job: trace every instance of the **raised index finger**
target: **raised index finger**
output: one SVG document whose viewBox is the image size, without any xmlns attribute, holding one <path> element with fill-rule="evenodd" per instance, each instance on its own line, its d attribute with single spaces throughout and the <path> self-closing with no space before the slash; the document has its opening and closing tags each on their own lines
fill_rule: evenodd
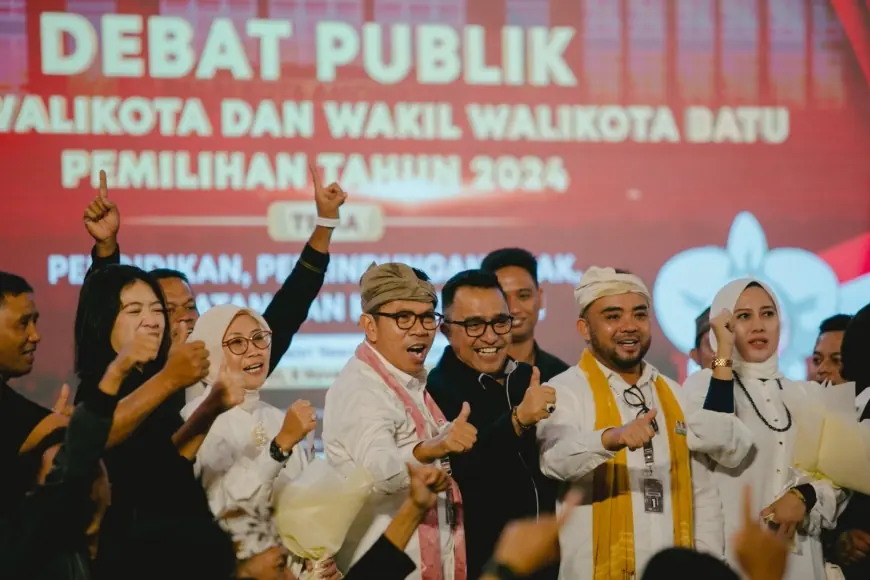
<svg viewBox="0 0 870 580">
<path fill-rule="evenodd" d="M 108 199 L 107 176 L 105 170 L 100 170 L 99 177 L 99 194 L 100 198 L 104 199 Z"/>
<path fill-rule="evenodd" d="M 316 192 L 322 189 L 322 187 L 319 172 L 314 161 L 309 161 L 309 169 L 314 187 Z"/>
</svg>

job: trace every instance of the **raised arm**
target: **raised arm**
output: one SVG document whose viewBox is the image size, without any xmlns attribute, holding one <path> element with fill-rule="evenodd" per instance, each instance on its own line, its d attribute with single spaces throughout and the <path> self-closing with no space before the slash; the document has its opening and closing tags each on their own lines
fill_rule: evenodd
<svg viewBox="0 0 870 580">
<path fill-rule="evenodd" d="M 87 273 L 86 277 L 94 271 L 109 265 L 120 263 L 120 251 L 117 241 L 117 237 L 120 226 L 120 215 L 116 204 L 108 198 L 107 178 L 105 171 L 100 171 L 100 184 L 98 194 L 87 207 L 83 217 L 85 226 L 88 232 L 94 240 L 95 244 L 91 252 L 92 263 Z"/>
<path fill-rule="evenodd" d="M 273 371 L 289 348 L 293 337 L 307 318 L 311 305 L 322 287 L 326 270 L 329 262 L 329 245 L 335 225 L 326 225 L 330 220 L 339 220 L 339 209 L 346 199 L 346 195 L 338 184 L 333 183 L 326 187 L 322 186 L 318 171 L 311 163 L 309 167 L 311 173 L 318 218 L 322 221 L 316 227 L 292 271 L 263 314 L 273 332 L 271 357 L 269 372 Z"/>
</svg>

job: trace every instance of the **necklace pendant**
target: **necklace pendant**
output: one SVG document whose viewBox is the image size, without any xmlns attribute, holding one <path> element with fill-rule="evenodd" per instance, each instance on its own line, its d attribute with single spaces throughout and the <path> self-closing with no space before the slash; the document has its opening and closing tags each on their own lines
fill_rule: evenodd
<svg viewBox="0 0 870 580">
<path fill-rule="evenodd" d="M 264 424 L 262 422 L 258 422 L 253 428 L 252 431 L 253 437 L 257 447 L 260 448 L 264 447 L 268 441 L 268 435 L 265 428 Z"/>
</svg>

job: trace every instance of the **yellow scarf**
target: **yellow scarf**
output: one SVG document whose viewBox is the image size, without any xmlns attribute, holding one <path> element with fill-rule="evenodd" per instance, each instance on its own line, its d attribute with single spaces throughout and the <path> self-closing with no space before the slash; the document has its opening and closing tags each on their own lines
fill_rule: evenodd
<svg viewBox="0 0 870 580">
<path fill-rule="evenodd" d="M 612 459 L 598 467 L 594 473 L 593 486 L 593 546 L 594 580 L 623 580 L 636 577 L 632 501 L 627 464 L 627 450 L 623 449 Z M 680 406 L 664 379 L 660 375 L 655 382 L 656 393 L 663 412 L 668 435 L 670 458 L 671 496 L 674 530 L 674 545 L 678 547 L 693 548 L 693 495 L 691 479 L 690 457 L 685 432 L 679 435 L 676 431 L 678 423 L 685 429 L 684 415 Z M 623 421 L 611 387 L 592 354 L 587 350 L 583 353 L 579 366 L 586 376 L 593 393 L 596 410 L 595 430 L 621 426 Z"/>
</svg>

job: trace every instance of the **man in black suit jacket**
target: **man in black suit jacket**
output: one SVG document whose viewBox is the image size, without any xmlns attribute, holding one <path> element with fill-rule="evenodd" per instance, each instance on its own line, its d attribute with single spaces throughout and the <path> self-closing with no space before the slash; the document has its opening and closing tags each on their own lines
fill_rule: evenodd
<svg viewBox="0 0 870 580">
<path fill-rule="evenodd" d="M 555 511 L 556 483 L 541 475 L 535 435 L 535 423 L 551 414 L 555 400 L 555 390 L 540 385 L 540 373 L 527 364 L 514 361 L 507 352 L 511 339 L 512 320 L 504 294 L 495 275 L 481 270 L 469 270 L 458 274 L 447 282 L 442 292 L 445 317 L 442 328 L 450 343 L 438 364 L 428 376 L 427 388 L 449 421 L 459 414 L 464 402 L 469 402 L 471 411 L 468 421 L 478 429 L 478 440 L 470 452 L 450 457 L 452 472 L 463 496 L 464 516 L 469 580 L 475 580 L 483 574 L 502 530 L 511 520 L 531 517 Z M 556 578 L 556 568 L 545 571 L 533 578 Z"/>
</svg>

